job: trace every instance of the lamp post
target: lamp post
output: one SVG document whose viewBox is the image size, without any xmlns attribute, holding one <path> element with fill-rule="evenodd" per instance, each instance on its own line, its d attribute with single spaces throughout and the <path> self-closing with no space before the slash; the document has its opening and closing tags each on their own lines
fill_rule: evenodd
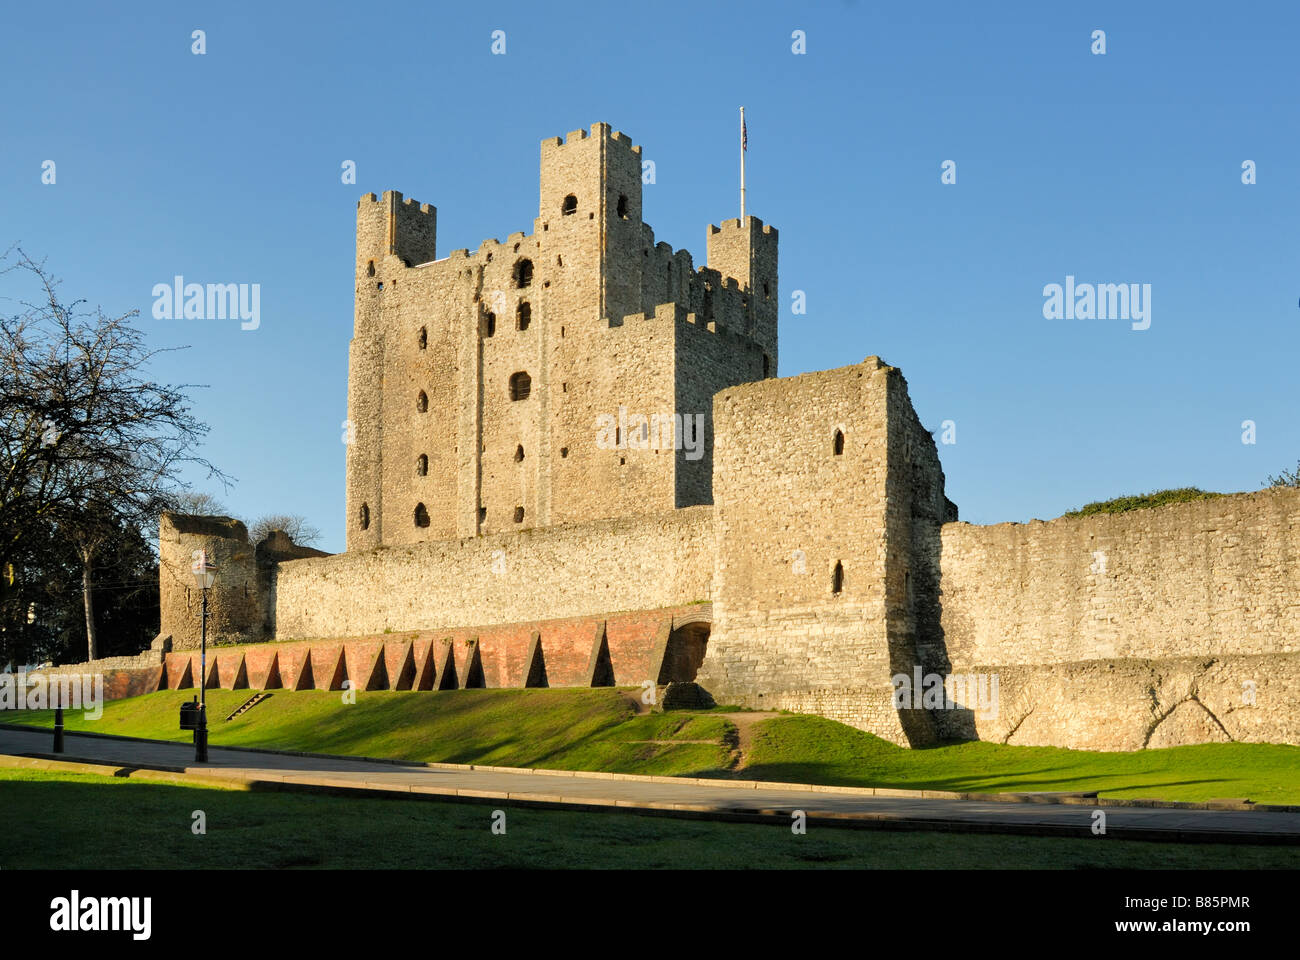
<svg viewBox="0 0 1300 960">
<path fill-rule="evenodd" d="M 217 566 L 207 558 L 206 550 L 195 551 L 192 571 L 202 596 L 201 607 L 201 643 L 200 698 L 198 722 L 194 735 L 197 763 L 208 763 L 206 712 L 205 694 L 206 690 L 206 624 L 208 616 L 208 591 L 213 585 L 216 578 Z"/>
</svg>

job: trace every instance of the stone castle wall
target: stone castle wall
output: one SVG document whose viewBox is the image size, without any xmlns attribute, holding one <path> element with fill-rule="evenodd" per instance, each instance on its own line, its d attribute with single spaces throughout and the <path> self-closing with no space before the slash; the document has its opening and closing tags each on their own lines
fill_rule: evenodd
<svg viewBox="0 0 1300 960">
<path fill-rule="evenodd" d="M 1279 488 L 1109 515 L 977 527 L 960 522 L 942 527 L 942 641 L 955 668 L 973 664 L 1049 664 L 1098 659 L 1158 658 L 1300 652 L 1300 489 Z"/>
<path fill-rule="evenodd" d="M 784 380 L 748 384 L 718 393 L 714 409 L 717 436 L 714 484 L 718 553 L 714 598 L 715 627 L 698 681 L 719 699 L 748 705 L 823 712 L 897 742 L 926 742 L 934 737 L 922 712 L 892 710 L 890 678 L 919 662 L 911 576 L 913 524 L 926 515 L 935 534 L 943 510 L 942 477 L 929 435 L 920 436 L 900 372 L 873 357 L 858 365 Z"/>
<path fill-rule="evenodd" d="M 344 554 L 279 564 L 276 580 L 275 635 L 279 639 L 354 636 L 394 630 L 435 629 L 607 614 L 619 611 L 678 606 L 708 600 L 713 568 L 712 509 L 696 507 L 655 517 L 639 517 Z"/>
</svg>

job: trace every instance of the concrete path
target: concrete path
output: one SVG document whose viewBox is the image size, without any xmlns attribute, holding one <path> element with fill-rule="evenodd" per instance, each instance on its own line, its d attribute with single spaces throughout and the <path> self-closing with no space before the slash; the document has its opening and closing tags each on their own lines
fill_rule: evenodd
<svg viewBox="0 0 1300 960">
<path fill-rule="evenodd" d="M 437 764 L 421 765 L 232 748 L 211 747 L 209 765 L 196 765 L 192 744 L 67 733 L 64 754 L 52 755 L 52 732 L 0 727 L 0 754 L 84 762 L 118 768 L 123 777 L 133 769 L 167 770 L 206 778 L 217 777 L 261 788 L 376 794 L 583 809 L 610 809 L 722 820 L 790 823 L 792 811 L 805 811 L 811 824 L 1091 837 L 1095 810 L 1106 812 L 1106 838 L 1176 841 L 1300 844 L 1300 811 L 1293 808 L 1278 810 L 1198 809 L 1189 804 L 1134 805 L 1134 801 L 1101 800 L 1081 794 L 1024 795 L 996 800 L 969 794 L 777 784 L 751 781 L 676 778 Z"/>
</svg>

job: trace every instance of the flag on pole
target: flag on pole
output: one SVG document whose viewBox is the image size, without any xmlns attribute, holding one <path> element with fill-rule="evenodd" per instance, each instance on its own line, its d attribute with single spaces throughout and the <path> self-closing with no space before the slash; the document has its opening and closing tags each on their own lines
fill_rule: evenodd
<svg viewBox="0 0 1300 960">
<path fill-rule="evenodd" d="M 742 151 L 747 151 L 747 127 L 745 122 L 742 118 Z"/>
</svg>

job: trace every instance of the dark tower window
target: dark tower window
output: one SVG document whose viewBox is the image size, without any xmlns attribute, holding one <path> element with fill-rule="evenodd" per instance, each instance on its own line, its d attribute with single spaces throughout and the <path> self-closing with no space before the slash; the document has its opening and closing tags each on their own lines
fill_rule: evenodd
<svg viewBox="0 0 1300 960">
<path fill-rule="evenodd" d="M 529 303 L 525 301 L 518 304 L 517 311 L 517 329 L 521 331 L 527 330 L 531 321 L 531 307 Z"/>
<path fill-rule="evenodd" d="M 490 337 L 494 336 L 496 318 L 494 313 L 490 312 L 486 314 L 486 329 L 485 333 L 486 337 Z"/>
<path fill-rule="evenodd" d="M 533 264 L 531 260 L 527 259 L 521 259 L 515 265 L 513 273 L 515 284 L 517 288 L 526 288 L 531 285 L 533 277 Z"/>
<path fill-rule="evenodd" d="M 418 346 L 420 350 L 425 350 L 427 347 L 427 330 L 425 327 L 421 327 L 418 336 Z"/>
<path fill-rule="evenodd" d="M 375 276 L 375 267 L 374 262 L 372 259 L 368 264 L 367 271 L 367 275 L 371 277 Z"/>
<path fill-rule="evenodd" d="M 619 218 L 626 220 L 628 217 L 628 198 L 624 195 L 620 194 L 617 204 L 616 211 Z"/>
<path fill-rule="evenodd" d="M 569 452 L 567 447 L 562 447 L 560 452 L 562 458 L 567 458 Z"/>
<path fill-rule="evenodd" d="M 529 397 L 531 389 L 531 377 L 525 372 L 517 372 L 510 377 L 509 382 L 509 396 L 512 401 L 516 401 L 525 400 Z"/>
<path fill-rule="evenodd" d="M 841 561 L 837 561 L 832 574 L 832 580 L 831 589 L 833 594 L 838 594 L 842 592 L 843 584 L 843 569 Z"/>
<path fill-rule="evenodd" d="M 422 413 L 428 411 L 428 399 L 426 393 L 423 391 L 419 391 L 417 398 L 417 411 Z"/>
<path fill-rule="evenodd" d="M 764 352 L 762 360 L 762 374 L 764 378 L 768 378 L 770 375 L 770 356 L 765 353 Z"/>
<path fill-rule="evenodd" d="M 837 429 L 835 432 L 833 440 L 833 452 L 835 456 L 839 456 L 843 454 L 844 446 L 844 435 L 842 431 Z"/>
<path fill-rule="evenodd" d="M 765 299 L 770 299 L 770 286 L 768 282 L 764 280 L 763 285 L 763 293 Z"/>
<path fill-rule="evenodd" d="M 422 453 L 417 459 L 416 472 L 418 476 L 427 476 L 428 472 L 428 456 Z"/>
<path fill-rule="evenodd" d="M 577 199 L 575 195 L 570 194 L 564 198 L 561 208 L 561 214 L 565 216 L 574 214 L 577 210 Z"/>
<path fill-rule="evenodd" d="M 516 506 L 514 514 L 514 522 L 519 523 L 523 522 L 525 511 L 523 506 Z"/>
<path fill-rule="evenodd" d="M 482 522 L 486 520 L 487 512 L 486 507 L 479 507 L 479 521 Z"/>
<path fill-rule="evenodd" d="M 417 503 L 414 513 L 414 521 L 416 526 L 422 528 L 426 528 L 430 526 L 430 518 L 424 503 Z"/>
<path fill-rule="evenodd" d="M 517 462 L 523 461 L 525 457 L 523 445 L 518 445 L 513 459 Z"/>
<path fill-rule="evenodd" d="M 370 524 L 370 512 L 367 504 L 363 503 L 360 509 L 359 519 L 361 530 L 367 530 Z"/>
</svg>

